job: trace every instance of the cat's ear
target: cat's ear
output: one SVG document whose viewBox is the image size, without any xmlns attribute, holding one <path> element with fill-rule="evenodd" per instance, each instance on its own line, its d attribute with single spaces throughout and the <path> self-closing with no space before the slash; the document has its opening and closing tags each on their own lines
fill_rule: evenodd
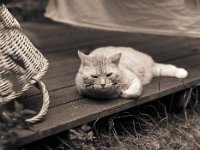
<svg viewBox="0 0 200 150">
<path fill-rule="evenodd" d="M 110 57 L 111 62 L 117 65 L 119 64 L 122 53 L 118 53 Z"/>
<path fill-rule="evenodd" d="M 80 59 L 82 64 L 85 65 L 89 65 L 90 64 L 90 60 L 89 56 L 78 50 L 78 55 Z"/>
</svg>

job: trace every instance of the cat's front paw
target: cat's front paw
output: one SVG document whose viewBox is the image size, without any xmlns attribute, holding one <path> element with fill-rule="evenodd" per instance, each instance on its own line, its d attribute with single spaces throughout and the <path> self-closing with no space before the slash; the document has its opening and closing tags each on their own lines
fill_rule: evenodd
<svg viewBox="0 0 200 150">
<path fill-rule="evenodd" d="M 178 68 L 176 73 L 176 77 L 179 78 L 186 78 L 188 76 L 188 72 L 183 68 Z"/>
<path fill-rule="evenodd" d="M 121 96 L 123 98 L 129 99 L 130 98 L 136 98 L 140 97 L 142 92 L 140 91 L 142 90 L 135 90 L 135 91 L 128 89 L 129 90 L 122 91 Z"/>
</svg>

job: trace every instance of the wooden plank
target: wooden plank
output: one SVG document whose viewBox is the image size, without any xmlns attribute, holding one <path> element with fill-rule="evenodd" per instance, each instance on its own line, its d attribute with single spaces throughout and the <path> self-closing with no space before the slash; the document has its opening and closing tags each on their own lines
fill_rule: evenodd
<svg viewBox="0 0 200 150">
<path fill-rule="evenodd" d="M 83 99 L 76 97 L 72 100 L 68 101 L 71 96 L 76 96 L 77 94 L 72 88 L 71 94 L 67 95 L 61 95 L 65 92 L 57 93 L 62 96 L 58 97 L 53 94 L 55 97 L 55 101 L 59 101 L 59 103 L 54 102 L 54 103 L 49 110 L 45 121 L 41 123 L 34 125 L 36 131 L 38 132 L 36 133 L 24 131 L 20 132 L 20 141 L 17 143 L 20 145 L 31 142 L 50 135 L 55 134 L 62 131 L 96 119 L 127 109 L 141 104 L 155 99 L 181 90 L 187 88 L 182 81 L 175 78 L 171 78 L 163 77 L 161 81 L 158 80 L 158 78 L 154 78 L 151 84 L 145 86 L 143 95 L 140 100 L 136 100 L 118 99 L 106 101 L 99 101 L 88 99 Z M 200 60 L 200 55 L 194 55 L 187 58 L 174 60 L 171 63 L 179 65 L 187 68 L 190 74 L 188 78 L 183 82 L 189 86 L 195 85 L 200 82 L 200 76 L 199 78 L 200 68 L 200 62 L 196 60 Z M 159 81 L 161 86 L 159 87 Z"/>
<path fill-rule="evenodd" d="M 75 51 L 63 51 L 65 52 L 51 53 L 51 55 L 46 55 L 46 56 L 50 63 L 50 67 L 46 75 L 43 80 L 46 84 L 48 89 L 48 91 L 54 91 L 61 88 L 68 87 L 74 85 L 74 78 L 80 64 L 80 61 Z M 170 51 L 157 51 L 157 55 L 154 50 L 153 52 L 152 52 L 154 56 L 153 57 L 157 60 L 164 60 L 161 62 L 167 62 L 168 60 L 172 60 L 177 58 L 186 57 L 192 55 L 199 55 L 200 51 L 199 49 L 194 49 L 192 50 L 188 48 L 189 49 L 182 50 L 180 54 L 179 51 L 181 50 L 174 49 Z M 26 93 L 26 96 L 30 96 L 32 95 L 39 94 L 39 92 L 34 90 L 31 90 Z"/>
<path fill-rule="evenodd" d="M 135 40 L 140 43 L 140 45 L 143 45 L 142 50 L 143 51 L 149 53 L 153 56 L 155 60 L 164 62 L 168 60 L 172 60 L 177 58 L 178 57 L 182 57 L 184 56 L 197 54 L 199 53 L 199 49 L 190 49 L 196 47 L 200 43 L 198 39 L 183 38 L 177 37 L 150 36 L 150 42 L 148 42 L 149 38 L 146 38 L 149 36 L 141 36 L 135 35 L 135 36 L 133 40 L 137 39 Z M 74 85 L 74 81 L 75 73 L 77 72 L 80 62 L 78 58 L 75 50 L 69 49 L 71 50 L 66 50 L 68 45 L 66 44 L 67 45 L 62 47 L 64 51 L 54 52 L 50 52 L 45 54 L 50 63 L 50 67 L 47 74 L 43 80 L 46 84 L 49 91 L 55 91 L 55 90 L 67 87 Z M 48 30 L 52 31 L 52 26 L 45 25 L 45 24 L 41 27 L 40 23 L 37 30 L 36 34 L 41 34 L 41 30 Z M 56 27 L 55 25 L 53 26 L 55 33 L 58 29 L 61 30 L 66 30 L 65 32 L 72 29 L 67 30 L 66 26 L 61 25 L 61 29 L 56 23 Z M 31 90 L 26 93 L 26 97 L 29 96 L 36 95 L 34 94 L 39 94 L 39 92 L 34 90 Z M 45 33 L 46 34 L 46 38 L 52 37 L 54 33 L 50 32 L 42 32 L 45 37 Z M 65 35 L 65 40 L 66 39 L 70 38 L 68 34 Z M 133 34 L 129 34 L 130 37 L 128 39 L 132 38 Z M 149 49 L 155 49 L 153 48 L 158 47 L 157 49 L 149 51 Z M 164 47 L 160 45 L 170 45 L 169 47 L 167 46 Z M 33 30 L 33 26 L 31 26 L 30 30 Z M 54 46 L 53 48 L 54 50 L 58 47 Z M 102 35 L 101 31 L 100 33 L 96 31 L 94 31 Z M 122 41 L 126 41 L 127 35 L 126 38 Z M 152 39 L 155 41 L 157 42 L 152 42 Z M 128 45 L 126 46 L 132 46 L 132 44 Z M 90 35 L 90 36 L 95 37 L 94 35 Z M 52 34 L 49 37 L 48 34 Z M 114 34 L 111 36 L 115 37 Z M 74 39 L 77 38 L 75 35 Z M 122 36 L 116 36 L 119 37 L 124 37 Z M 40 39 L 40 40 L 44 40 L 45 38 L 44 39 Z M 141 42 L 145 43 L 141 44 Z M 77 32 L 76 29 L 75 32 Z M 106 41 L 106 39 L 103 40 Z M 181 51 L 181 53 L 178 52 Z M 141 39 L 146 39 L 144 40 Z M 57 41 L 53 42 L 54 43 Z"/>
<path fill-rule="evenodd" d="M 24 30 L 26 35 L 28 35 L 35 45 L 37 45 L 44 53 L 52 51 L 56 51 L 56 52 L 68 49 L 75 49 L 79 47 L 91 47 L 91 48 L 99 46 L 114 45 L 127 46 L 131 46 L 143 51 L 158 50 L 166 49 L 170 50 L 172 44 L 174 48 L 174 46 L 189 45 L 194 45 L 189 49 L 193 49 L 199 46 L 199 39 L 183 37 L 168 36 L 156 35 L 158 36 L 153 35 L 143 34 L 134 34 L 118 32 L 110 32 L 106 31 L 94 30 L 82 28 L 81 29 L 77 28 L 70 28 L 68 26 L 61 24 L 55 24 L 51 25 L 51 24 L 28 23 L 24 23 L 22 26 Z M 170 46 L 162 46 L 166 44 Z M 149 47 L 150 45 L 151 49 Z"/>
<path fill-rule="evenodd" d="M 73 86 L 70 86 L 58 89 L 59 90 L 54 90 L 49 92 L 50 94 L 51 101 L 50 105 L 50 109 L 52 107 L 56 107 L 57 105 L 61 105 L 69 102 L 74 101 L 78 99 L 81 99 L 81 96 L 79 96 L 74 86 L 74 80 L 75 74 L 73 74 L 69 77 L 72 78 L 68 81 L 72 81 L 71 84 Z M 169 62 L 173 64 L 174 64 L 180 67 L 189 68 L 192 66 L 196 66 L 196 65 L 200 64 L 199 62 L 200 54 L 196 55 L 194 55 L 186 57 L 172 61 Z M 40 108 L 41 103 L 41 95 L 35 94 L 37 95 L 31 96 L 25 99 L 21 99 L 26 106 L 26 108 L 34 109 L 39 108 Z M 47 83 L 52 83 L 52 85 L 54 85 L 56 84 L 51 82 L 54 80 L 51 80 Z"/>
<path fill-rule="evenodd" d="M 144 92 L 142 98 L 139 100 L 132 100 L 118 99 L 110 101 L 95 101 L 86 99 L 82 99 L 68 103 L 67 104 L 54 107 L 48 111 L 48 114 L 45 121 L 43 123 L 37 124 L 34 126 L 37 133 L 24 131 L 20 133 L 20 140 L 17 144 L 21 145 L 40 139 L 45 137 L 65 130 L 82 124 L 100 118 L 104 117 L 109 115 L 141 104 L 155 99 L 168 94 L 171 94 L 172 91 L 175 92 L 186 88 L 181 82 L 174 79 L 164 78 L 161 85 L 162 87 L 160 91 L 158 89 L 158 79 L 157 82 L 154 78 L 153 82 L 144 88 Z M 191 73 L 189 78 L 184 81 L 188 86 L 195 85 L 200 82 L 199 75 L 197 78 L 197 74 L 199 74 L 200 66 L 197 66 L 189 70 Z"/>
<path fill-rule="evenodd" d="M 70 73 L 75 72 L 77 71 L 80 64 L 80 62 L 76 50 L 68 50 L 70 51 L 65 51 L 54 53 L 49 54 L 45 54 L 46 58 L 48 59 L 50 63 L 50 67 L 47 75 L 48 76 L 44 77 L 49 79 L 52 76 L 57 76 L 61 75 L 65 73 L 67 74 Z M 200 49 L 192 49 L 187 46 L 185 47 L 183 46 L 178 48 L 176 47 L 170 50 L 164 50 L 166 51 L 156 50 L 149 51 L 146 53 L 149 53 L 156 61 L 160 62 L 164 62 L 170 59 L 176 59 L 177 57 L 181 57 L 189 55 L 192 55 L 200 53 Z M 151 49 L 151 46 L 150 46 L 146 49 Z M 165 55 L 162 54 L 165 53 Z M 168 53 L 165 52 L 167 51 Z M 177 43 L 176 45 L 178 45 Z M 180 43 L 179 45 L 181 45 Z M 181 50 L 181 54 L 180 52 Z"/>
<path fill-rule="evenodd" d="M 77 52 L 76 48 L 72 49 L 68 49 L 74 41 L 77 42 L 77 39 L 83 43 L 89 39 L 79 36 L 80 33 L 84 33 L 84 35 L 90 39 L 93 39 L 94 41 L 90 41 L 94 45 L 98 43 L 101 45 L 106 43 L 108 45 L 113 42 L 117 45 L 131 46 L 139 49 L 144 52 L 149 53 L 155 60 L 160 62 L 164 62 L 170 59 L 175 59 L 178 57 L 180 57 L 200 53 L 199 45 L 200 46 L 199 39 L 194 39 L 182 37 L 174 37 L 158 36 L 138 34 L 133 34 L 110 32 L 104 32 L 96 30 L 82 29 L 78 29 L 70 28 L 62 24 L 52 23 L 54 24 L 37 24 L 39 23 L 32 24 L 28 23 L 28 26 L 24 26 L 27 32 L 31 33 L 36 35 L 37 40 L 41 41 L 45 41 L 47 40 L 46 44 L 42 45 L 41 49 L 45 49 L 45 55 L 50 63 L 50 67 L 47 74 L 44 79 L 44 82 L 47 83 L 47 87 L 50 91 L 58 89 L 69 86 L 73 84 L 72 73 L 77 72 L 80 62 L 77 56 L 76 52 Z M 61 41 L 64 39 L 63 43 L 61 47 L 60 51 L 57 51 L 57 42 Z M 27 94 L 34 95 L 38 93 L 37 91 L 31 91 Z M 49 37 L 50 39 L 53 37 L 57 38 L 50 41 L 48 41 Z M 48 46 L 55 51 L 49 51 Z M 169 46 L 163 46 L 161 45 L 171 45 Z M 38 36 L 42 34 L 42 37 Z M 181 53 L 177 52 L 181 50 Z M 100 36 L 100 40 L 98 39 Z M 96 40 L 97 42 L 93 42 Z M 162 54 L 165 53 L 165 55 Z"/>
<path fill-rule="evenodd" d="M 76 48 L 84 45 L 89 47 L 89 49 L 102 45 L 110 45 L 131 46 L 139 49 L 144 52 L 151 54 L 158 62 L 169 62 L 180 67 L 185 67 L 190 71 L 190 76 L 184 82 L 190 86 L 193 85 L 200 81 L 199 73 L 200 67 L 200 52 L 199 48 L 200 44 L 199 39 L 186 38 L 182 37 L 169 37 L 140 34 L 108 33 L 96 31 L 88 32 L 85 30 L 84 36 L 78 36 L 82 32 L 72 31 L 74 32 L 62 31 L 66 29 L 64 26 L 57 34 L 58 26 L 47 28 L 44 25 L 42 29 L 39 25 L 35 31 L 31 27 L 29 31 L 40 42 L 44 42 L 41 46 L 43 49 L 44 55 L 48 58 L 50 65 L 47 76 L 43 80 L 46 84 L 49 90 L 51 99 L 50 108 L 44 122 L 34 125 L 34 127 L 37 132 L 21 131 L 18 145 L 22 145 L 45 137 L 79 125 L 126 109 L 155 99 L 163 96 L 186 88 L 179 79 L 171 78 L 166 78 L 162 77 L 160 82 L 157 78 L 153 79 L 152 83 L 144 87 L 144 92 L 140 100 L 132 100 L 118 99 L 107 101 L 99 101 L 84 99 L 78 94 L 74 86 L 74 80 L 76 72 L 78 69 L 80 62 L 76 53 Z M 38 95 L 38 92 L 34 90 L 30 90 L 26 95 L 27 98 L 20 100 L 25 102 L 26 108 L 31 108 L 38 110 L 41 104 L 41 95 Z M 76 37 L 81 44 L 76 45 Z M 56 43 L 60 40 L 59 34 L 62 34 L 61 42 Z M 159 92 L 159 81 L 161 84 L 161 88 Z M 54 32 L 50 33 L 50 28 Z M 68 33 L 70 33 L 77 33 L 74 35 Z M 87 40 L 91 38 L 91 42 Z"/>
</svg>

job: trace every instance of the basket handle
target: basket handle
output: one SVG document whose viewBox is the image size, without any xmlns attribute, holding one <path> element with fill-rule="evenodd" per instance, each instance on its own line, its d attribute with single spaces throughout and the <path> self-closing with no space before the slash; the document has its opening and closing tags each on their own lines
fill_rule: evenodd
<svg viewBox="0 0 200 150">
<path fill-rule="evenodd" d="M 37 80 L 35 79 L 33 80 L 35 87 L 36 87 L 40 90 L 43 96 L 43 102 L 42 107 L 39 113 L 35 116 L 31 118 L 25 120 L 30 123 L 35 123 L 41 120 L 47 113 L 50 101 L 49 99 L 49 95 L 45 85 L 41 80 Z"/>
</svg>

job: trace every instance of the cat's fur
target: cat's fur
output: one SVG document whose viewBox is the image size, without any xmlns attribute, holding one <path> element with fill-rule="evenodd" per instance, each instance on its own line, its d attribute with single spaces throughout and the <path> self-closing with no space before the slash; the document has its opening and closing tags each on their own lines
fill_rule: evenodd
<svg viewBox="0 0 200 150">
<path fill-rule="evenodd" d="M 81 60 L 81 64 L 75 80 L 76 82 L 76 86 L 80 94 L 95 98 L 114 98 L 118 97 L 127 98 L 134 98 L 140 96 L 142 92 L 143 85 L 148 84 L 154 76 L 167 76 L 181 78 L 185 78 L 188 74 L 186 70 L 182 68 L 177 68 L 176 66 L 168 64 L 163 64 L 157 63 L 148 55 L 141 52 L 137 51 L 132 48 L 128 47 L 101 47 L 103 48 L 98 48 L 93 51 L 88 55 L 86 55 L 78 50 L 78 54 Z"/>
</svg>

